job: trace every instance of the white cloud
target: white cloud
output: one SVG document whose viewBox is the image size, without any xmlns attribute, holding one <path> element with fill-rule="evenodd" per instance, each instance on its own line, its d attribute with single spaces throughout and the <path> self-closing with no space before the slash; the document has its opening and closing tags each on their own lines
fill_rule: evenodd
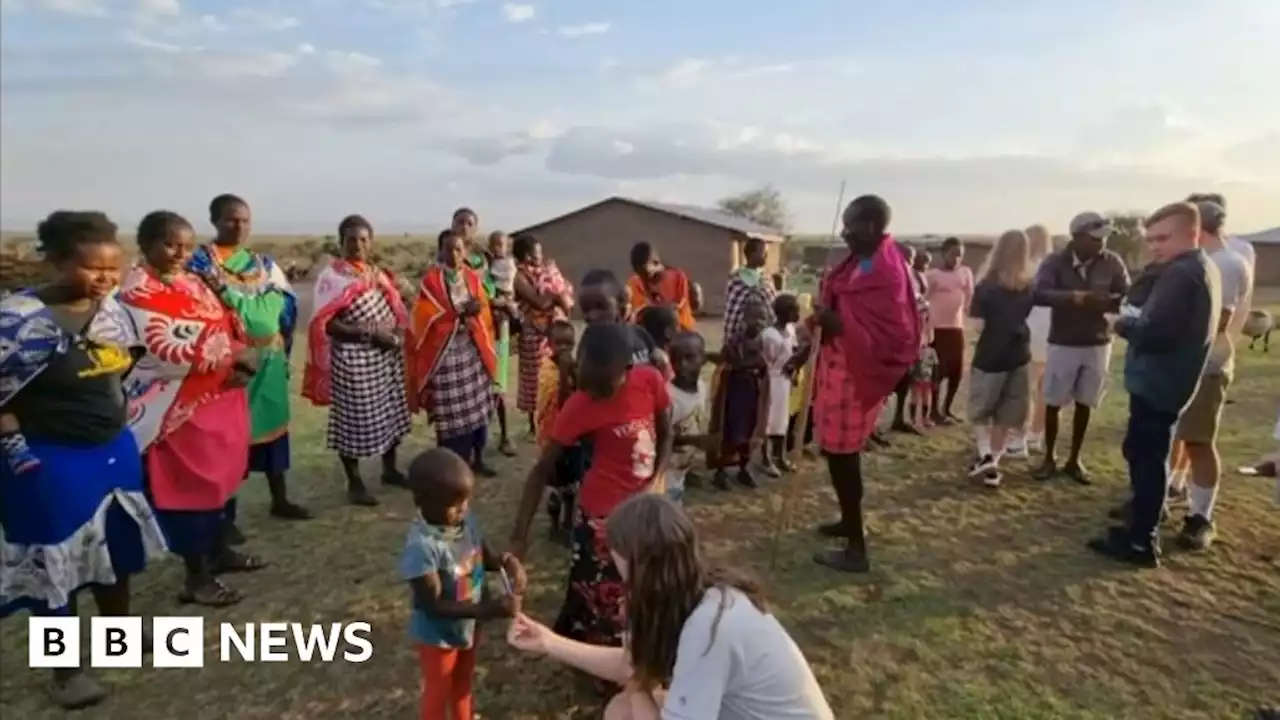
<svg viewBox="0 0 1280 720">
<path fill-rule="evenodd" d="M 515 23 L 522 23 L 533 19 L 536 14 L 536 8 L 530 4 L 507 3 L 502 6 L 502 11 L 505 18 L 508 22 Z"/>
<path fill-rule="evenodd" d="M 566 37 L 580 37 L 590 35 L 603 34 L 609 32 L 611 28 L 611 23 L 607 22 L 592 22 L 582 24 L 572 25 L 559 27 L 556 32 L 560 35 Z"/>
<path fill-rule="evenodd" d="M 282 31 L 297 27 L 301 23 L 297 18 L 272 12 L 245 7 L 232 10 L 229 17 L 229 25 L 234 29 L 250 32 L 261 31 Z"/>
<path fill-rule="evenodd" d="M 140 19 L 151 19 L 173 17 L 178 17 L 183 13 L 179 0 L 138 0 L 136 12 Z"/>
<path fill-rule="evenodd" d="M 102 17 L 108 14 L 106 4 L 101 0 L 37 0 L 36 4 L 44 9 L 63 14 L 90 17 Z"/>
</svg>

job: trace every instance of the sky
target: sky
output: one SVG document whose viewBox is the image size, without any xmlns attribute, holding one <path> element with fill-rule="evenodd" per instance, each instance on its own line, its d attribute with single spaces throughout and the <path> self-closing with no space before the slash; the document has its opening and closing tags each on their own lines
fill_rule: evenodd
<svg viewBox="0 0 1280 720">
<path fill-rule="evenodd" d="M 361 212 L 382 232 L 435 232 L 458 205 L 474 207 L 486 228 L 517 229 L 613 195 L 699 205 L 770 182 L 784 194 L 797 232 L 829 232 L 843 181 L 848 197 L 875 192 L 890 201 L 898 233 L 992 233 L 1041 221 L 1059 233 L 1079 210 L 1144 212 L 1198 190 L 1226 193 L 1231 229 L 1244 232 L 1280 225 L 1280 75 L 1280 3 L 1276 0 L 912 0 L 642 0 L 258 0 L 0 0 L 0 228 L 24 231 L 55 208 L 101 209 L 126 228 L 152 209 L 178 210 L 206 230 L 208 200 L 232 191 L 251 202 L 258 231 L 333 233 L 344 214 Z"/>
</svg>

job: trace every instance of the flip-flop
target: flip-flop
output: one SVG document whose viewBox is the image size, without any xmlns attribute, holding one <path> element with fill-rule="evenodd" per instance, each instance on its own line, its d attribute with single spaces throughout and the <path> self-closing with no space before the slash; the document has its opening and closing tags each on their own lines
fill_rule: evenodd
<svg viewBox="0 0 1280 720">
<path fill-rule="evenodd" d="M 229 588 L 215 580 L 200 588 L 193 590 L 185 587 L 177 596 L 178 603 L 183 605 L 194 604 L 214 608 L 228 607 L 237 604 L 243 600 L 244 596 L 234 589 Z"/>
<path fill-rule="evenodd" d="M 267 568 L 268 564 L 257 556 L 233 551 L 229 551 L 214 560 L 212 570 L 214 575 L 256 572 Z"/>
</svg>

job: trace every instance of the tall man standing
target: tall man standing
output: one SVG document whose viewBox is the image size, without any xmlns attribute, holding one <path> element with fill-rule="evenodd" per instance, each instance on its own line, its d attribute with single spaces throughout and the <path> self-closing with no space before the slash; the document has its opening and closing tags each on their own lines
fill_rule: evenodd
<svg viewBox="0 0 1280 720">
<path fill-rule="evenodd" d="M 1190 475 L 1189 509 L 1178 539 L 1180 545 L 1193 550 L 1206 550 L 1216 535 L 1212 519 L 1221 472 L 1221 462 L 1216 445 L 1219 422 L 1234 369 L 1234 338 L 1230 331 L 1239 308 L 1246 302 L 1253 283 L 1252 269 L 1246 259 L 1224 243 L 1223 227 L 1226 216 L 1225 210 L 1214 202 L 1204 201 L 1197 204 L 1200 215 L 1201 247 L 1218 269 L 1221 283 L 1221 309 L 1215 338 L 1196 393 L 1180 419 L 1175 432 L 1176 445 L 1172 463 L 1174 477 Z"/>
<path fill-rule="evenodd" d="M 1221 303 L 1219 272 L 1213 262 L 1199 246 L 1200 218 L 1197 207 L 1189 203 L 1175 203 L 1158 210 L 1145 221 L 1146 244 L 1153 260 L 1135 284 L 1135 290 L 1126 301 L 1115 324 L 1116 333 L 1128 342 L 1124 371 L 1124 385 L 1130 396 L 1130 414 L 1123 449 L 1129 468 L 1132 496 L 1128 527 L 1113 527 L 1107 535 L 1088 543 L 1091 550 L 1116 560 L 1141 567 L 1159 567 L 1158 525 L 1165 505 L 1168 483 L 1167 464 L 1174 426 L 1196 391 L 1220 321 Z"/>
<path fill-rule="evenodd" d="M 1038 480 L 1048 480 L 1060 473 L 1055 454 L 1061 408 L 1074 401 L 1070 455 L 1060 471 L 1083 486 L 1091 483 L 1080 456 L 1093 408 L 1097 407 L 1105 391 L 1111 353 L 1111 337 L 1107 314 L 1118 311 L 1121 298 L 1128 292 L 1130 279 L 1124 263 L 1118 255 L 1106 248 L 1106 241 L 1113 231 L 1111 222 L 1097 212 L 1084 212 L 1072 219 L 1069 228 L 1071 239 L 1065 248 L 1046 257 L 1039 269 L 1035 283 L 1035 303 L 1052 308 L 1043 388 L 1046 410 L 1044 430 L 1044 462 L 1033 474 Z"/>
</svg>

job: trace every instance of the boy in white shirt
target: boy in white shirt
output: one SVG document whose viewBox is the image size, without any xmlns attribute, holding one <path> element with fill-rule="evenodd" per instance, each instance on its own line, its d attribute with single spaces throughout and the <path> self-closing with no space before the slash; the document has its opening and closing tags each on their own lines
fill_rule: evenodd
<svg viewBox="0 0 1280 720">
<path fill-rule="evenodd" d="M 669 344 L 668 353 L 673 376 L 667 387 L 672 406 L 672 423 L 674 435 L 674 449 L 666 470 L 666 489 L 669 499 L 678 504 L 682 504 L 688 476 L 706 442 L 707 401 L 708 397 L 706 383 L 699 378 L 705 361 L 705 342 L 697 332 L 683 331 L 674 335 Z"/>
<path fill-rule="evenodd" d="M 790 471 L 795 468 L 786 458 L 785 450 L 790 418 L 790 396 L 796 367 L 793 361 L 798 346 L 796 325 L 799 321 L 799 303 L 795 295 L 782 294 L 775 297 L 773 306 L 774 324 L 762 333 L 763 352 L 767 366 L 769 400 L 766 428 L 767 442 L 763 450 L 764 472 L 773 477 L 779 477 L 782 471 Z"/>
</svg>

